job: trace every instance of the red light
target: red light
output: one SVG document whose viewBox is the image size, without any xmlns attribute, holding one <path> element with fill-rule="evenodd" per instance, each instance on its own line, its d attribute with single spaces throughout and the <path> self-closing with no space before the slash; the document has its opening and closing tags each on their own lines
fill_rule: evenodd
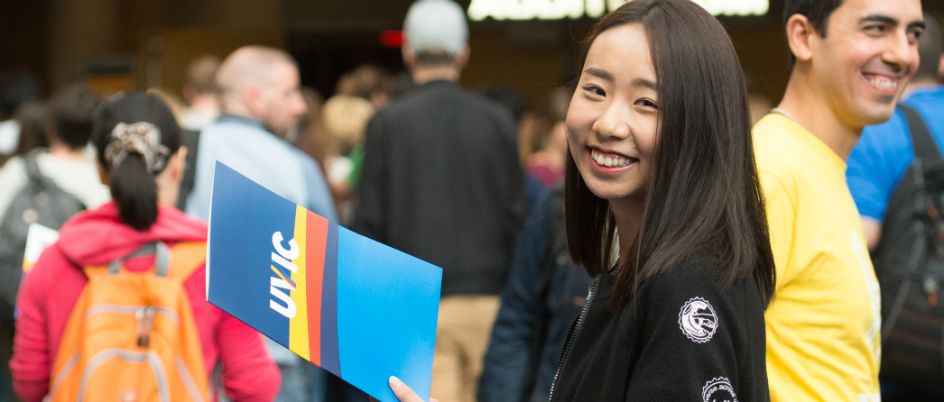
<svg viewBox="0 0 944 402">
<path fill-rule="evenodd" d="M 401 47 L 403 44 L 403 30 L 386 30 L 381 33 L 379 38 L 382 45 L 389 47 Z"/>
</svg>

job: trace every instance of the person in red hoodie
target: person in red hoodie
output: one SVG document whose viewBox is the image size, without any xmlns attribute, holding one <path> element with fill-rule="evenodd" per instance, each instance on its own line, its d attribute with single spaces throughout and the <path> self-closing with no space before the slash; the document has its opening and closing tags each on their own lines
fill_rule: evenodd
<svg viewBox="0 0 944 402">
<path fill-rule="evenodd" d="M 85 211 L 75 216 L 61 228 L 59 241 L 45 250 L 26 279 L 18 296 L 17 304 L 20 314 L 16 327 L 13 358 L 10 364 L 16 391 L 25 402 L 41 401 L 49 391 L 52 366 L 72 309 L 88 280 L 82 270 L 83 266 L 107 264 L 151 242 L 161 241 L 170 246 L 183 241 L 206 241 L 208 231 L 207 222 L 187 216 L 174 208 L 186 158 L 186 147 L 181 145 L 181 131 L 170 109 L 156 96 L 134 93 L 116 96 L 99 107 L 94 119 L 93 138 L 103 183 L 110 187 L 113 201 L 93 210 Z M 200 267 L 183 284 L 190 300 L 208 374 L 220 362 L 222 366 L 221 383 L 227 396 L 234 401 L 272 401 L 280 387 L 280 373 L 265 348 L 259 333 L 206 301 L 205 267 Z M 151 269 L 153 256 L 126 260 L 125 267 L 133 272 Z"/>
</svg>

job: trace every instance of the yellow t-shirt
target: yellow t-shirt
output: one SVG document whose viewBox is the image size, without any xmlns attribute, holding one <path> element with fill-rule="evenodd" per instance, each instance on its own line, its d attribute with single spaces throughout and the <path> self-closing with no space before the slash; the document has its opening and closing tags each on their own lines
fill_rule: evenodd
<svg viewBox="0 0 944 402">
<path fill-rule="evenodd" d="M 825 144 L 805 129 L 780 114 L 769 114 L 754 126 L 755 153 L 766 201 L 771 240 L 777 271 L 776 292 L 766 313 L 767 369 L 772 401 L 789 401 L 868 402 L 879 401 L 878 371 L 881 352 L 880 339 L 881 320 L 879 287 L 867 249 L 861 220 L 846 183 L 844 162 Z"/>
</svg>

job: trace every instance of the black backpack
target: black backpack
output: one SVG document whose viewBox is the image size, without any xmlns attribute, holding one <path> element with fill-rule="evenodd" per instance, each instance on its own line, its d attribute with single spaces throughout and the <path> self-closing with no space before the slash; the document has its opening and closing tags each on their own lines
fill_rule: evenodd
<svg viewBox="0 0 944 402">
<path fill-rule="evenodd" d="M 8 326 L 11 320 L 22 273 L 24 253 L 29 226 L 34 222 L 57 230 L 72 216 L 86 208 L 77 198 L 61 189 L 49 178 L 42 175 L 37 164 L 38 150 L 31 152 L 24 157 L 25 167 L 28 179 L 27 183 L 14 197 L 0 222 L 0 327 Z"/>
<path fill-rule="evenodd" d="M 944 160 L 929 130 L 920 115 L 910 107 L 899 105 L 909 125 L 915 154 L 914 160 L 891 196 L 880 242 L 873 256 L 876 273 L 882 289 L 882 357 L 880 375 L 881 380 L 906 386 L 916 392 L 933 392 L 944 386 L 944 329 L 944 234 Z"/>
<path fill-rule="evenodd" d="M 184 130 L 187 140 L 188 152 L 186 158 L 186 164 L 184 170 L 184 174 L 180 186 L 176 207 L 181 211 L 186 211 L 187 200 L 194 187 L 195 181 L 196 161 L 198 152 L 201 132 L 192 130 Z"/>
</svg>

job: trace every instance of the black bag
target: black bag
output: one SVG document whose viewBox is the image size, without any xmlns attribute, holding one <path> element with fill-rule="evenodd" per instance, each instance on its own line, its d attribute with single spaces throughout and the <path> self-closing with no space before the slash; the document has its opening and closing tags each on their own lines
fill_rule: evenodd
<svg viewBox="0 0 944 402">
<path fill-rule="evenodd" d="M 944 160 L 930 132 L 918 113 L 914 109 L 899 105 L 909 125 L 916 158 L 892 194 L 885 219 L 881 240 L 873 256 L 876 273 L 882 289 L 882 357 L 880 378 L 884 381 L 907 386 L 910 390 L 927 392 L 941 388 L 944 383 L 942 364 L 944 357 L 944 300 L 940 300 L 944 291 Z"/>
<path fill-rule="evenodd" d="M 50 179 L 42 175 L 37 164 L 38 150 L 31 152 L 24 157 L 25 167 L 28 179 L 27 183 L 15 196 L 4 214 L 0 227 L 0 327 L 8 325 L 12 320 L 13 309 L 21 278 L 26 240 L 30 224 L 37 223 L 58 230 L 68 219 L 86 208 L 77 198 L 61 189 Z"/>
<path fill-rule="evenodd" d="M 196 162 L 200 140 L 201 131 L 188 130 L 184 130 L 187 140 L 188 153 L 186 159 L 186 165 L 184 169 L 184 174 L 180 186 L 176 207 L 181 211 L 186 211 L 187 200 L 194 187 L 195 183 Z"/>
</svg>

